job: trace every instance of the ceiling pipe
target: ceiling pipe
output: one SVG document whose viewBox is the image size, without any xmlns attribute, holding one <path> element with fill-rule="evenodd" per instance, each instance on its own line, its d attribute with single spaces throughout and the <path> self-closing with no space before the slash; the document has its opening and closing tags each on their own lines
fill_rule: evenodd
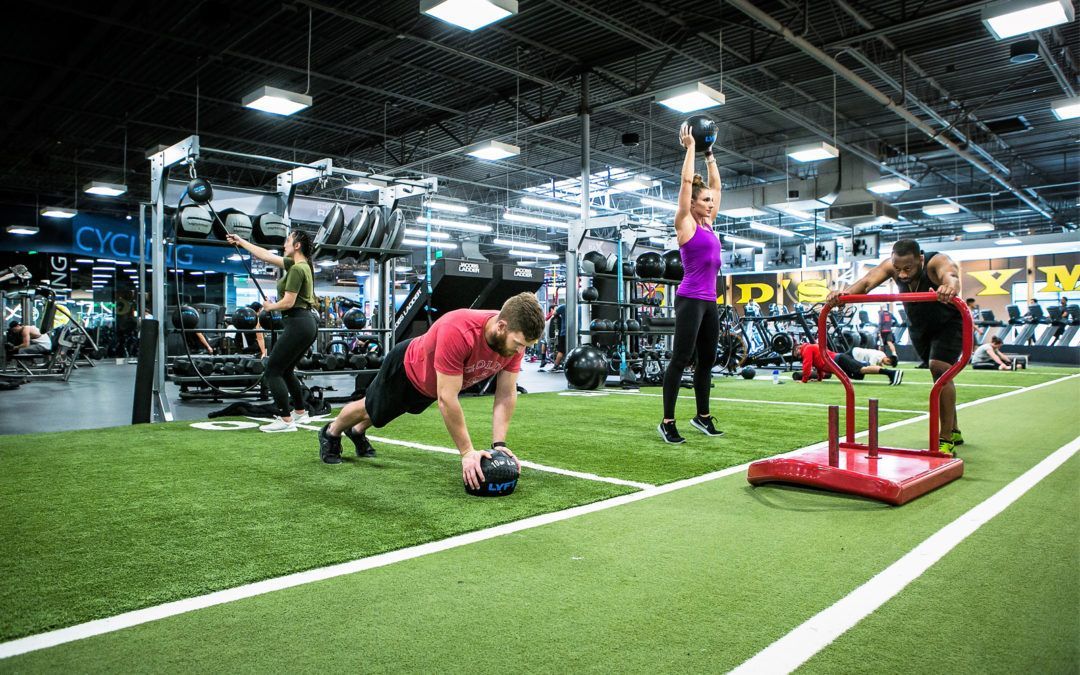
<svg viewBox="0 0 1080 675">
<path fill-rule="evenodd" d="M 1035 36 L 1038 42 L 1040 54 L 1058 83 L 1067 97 L 1076 97 L 1076 90 L 1058 63 L 1054 55 L 1041 32 L 1036 31 Z"/>
<path fill-rule="evenodd" d="M 919 118 L 897 104 L 888 96 L 809 42 L 794 33 L 781 23 L 746 0 L 727 0 L 727 2 L 761 24 L 782 36 L 786 41 L 799 49 L 846 80 L 881 105 L 908 122 L 915 128 L 947 148 L 976 168 L 986 174 L 1036 212 L 1049 220 L 1053 220 L 1054 215 L 1042 207 L 1004 177 L 977 157 L 963 149 L 950 139 L 938 133 Z"/>
</svg>

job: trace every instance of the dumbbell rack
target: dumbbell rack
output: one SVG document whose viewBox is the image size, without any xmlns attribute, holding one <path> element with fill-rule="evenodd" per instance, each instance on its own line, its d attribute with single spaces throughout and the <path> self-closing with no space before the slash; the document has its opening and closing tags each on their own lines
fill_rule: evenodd
<svg viewBox="0 0 1080 675">
<path fill-rule="evenodd" d="M 369 337 L 379 340 L 380 345 L 385 345 L 385 336 L 393 329 L 350 329 L 342 327 L 318 328 L 320 338 L 327 334 L 348 334 L 350 338 L 357 338 L 362 339 Z M 378 372 L 379 368 L 347 369 L 328 370 L 320 369 L 302 369 L 298 368 L 294 371 L 301 377 L 311 377 L 319 375 L 342 375 L 373 374 Z M 383 347 L 383 356 L 388 351 Z M 315 343 L 319 345 L 319 337 Z"/>
<path fill-rule="evenodd" d="M 583 329 L 578 330 L 578 335 L 615 335 L 624 345 L 628 353 L 636 350 L 630 349 L 630 338 L 648 336 L 674 336 L 674 329 L 661 329 L 651 328 L 647 330 L 636 331 L 616 330 L 594 331 Z M 581 305 L 610 306 L 619 308 L 620 320 L 627 320 L 625 315 L 632 314 L 626 309 L 651 307 L 657 309 L 673 312 L 675 307 L 668 305 L 653 306 L 630 302 L 618 302 L 598 300 L 590 302 L 578 299 Z M 665 300 L 669 296 L 673 288 L 678 286 L 679 282 L 672 281 L 668 279 L 655 278 L 628 277 L 623 274 L 623 281 L 627 297 L 633 296 L 634 284 L 641 283 L 664 284 L 668 290 L 665 294 Z M 619 275 L 611 273 L 595 273 L 591 274 L 581 273 L 580 277 L 592 277 L 608 279 L 618 279 Z M 644 364 L 645 358 L 626 358 L 626 364 Z M 660 358 L 664 363 L 668 358 Z"/>
</svg>

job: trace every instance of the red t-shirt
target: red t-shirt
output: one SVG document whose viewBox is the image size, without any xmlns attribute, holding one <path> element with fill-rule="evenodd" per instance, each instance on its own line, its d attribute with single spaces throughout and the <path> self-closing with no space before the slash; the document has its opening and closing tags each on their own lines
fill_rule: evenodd
<svg viewBox="0 0 1080 675">
<path fill-rule="evenodd" d="M 523 353 L 505 357 L 490 348 L 484 336 L 484 326 L 491 317 L 499 315 L 497 310 L 479 310 L 462 309 L 452 311 L 437 320 L 425 334 L 412 340 L 406 349 L 405 360 L 406 373 L 413 386 L 423 395 L 433 399 L 437 398 L 437 373 L 463 376 L 462 389 L 467 388 L 501 371 L 520 372 Z"/>
<path fill-rule="evenodd" d="M 829 371 L 826 370 L 826 365 L 821 353 L 820 347 L 816 344 L 805 344 L 802 349 L 801 353 L 802 367 L 802 377 L 801 382 L 806 383 L 811 378 L 812 372 L 812 368 L 816 368 L 818 372 L 818 379 L 824 377 Z M 837 353 L 830 350 L 829 355 L 835 360 Z"/>
</svg>

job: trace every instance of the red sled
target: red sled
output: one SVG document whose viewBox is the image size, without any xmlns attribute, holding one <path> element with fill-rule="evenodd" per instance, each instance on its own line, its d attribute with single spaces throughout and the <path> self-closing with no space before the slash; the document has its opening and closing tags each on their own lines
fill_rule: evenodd
<svg viewBox="0 0 1080 675">
<path fill-rule="evenodd" d="M 828 352 L 827 320 L 828 312 L 823 310 L 819 317 L 819 343 L 827 368 L 844 384 L 846 396 L 845 417 L 845 440 L 839 440 L 839 406 L 829 406 L 828 448 L 812 449 L 781 457 L 754 462 L 748 469 L 747 481 L 755 486 L 771 482 L 788 483 L 862 496 L 894 505 L 901 505 L 961 477 L 964 469 L 963 460 L 937 451 L 940 390 L 968 363 L 972 349 L 972 319 L 963 302 L 953 297 L 952 303 L 960 313 L 963 321 L 963 352 L 961 358 L 932 386 L 929 403 L 929 449 L 912 449 L 880 447 L 878 443 L 878 400 L 869 399 L 868 444 L 855 443 L 855 404 L 854 389 L 849 378 L 836 364 Z M 885 302 L 937 302 L 936 292 L 921 293 L 840 296 L 840 303 Z"/>
</svg>

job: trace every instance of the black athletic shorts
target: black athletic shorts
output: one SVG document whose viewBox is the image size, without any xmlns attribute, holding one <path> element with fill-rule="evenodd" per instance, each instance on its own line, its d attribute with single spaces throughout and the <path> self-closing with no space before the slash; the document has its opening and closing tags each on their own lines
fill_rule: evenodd
<svg viewBox="0 0 1080 675">
<path fill-rule="evenodd" d="M 892 343 L 895 347 L 895 340 L 892 331 L 885 331 L 879 333 L 880 342 L 883 347 L 890 343 Z"/>
<path fill-rule="evenodd" d="M 861 370 L 864 365 L 850 354 L 851 353 L 838 353 L 835 358 L 837 364 L 851 379 L 858 380 L 863 380 L 864 376 Z"/>
<path fill-rule="evenodd" d="M 557 336 L 556 343 L 556 353 L 566 353 L 566 338 L 565 334 Z"/>
<path fill-rule="evenodd" d="M 399 343 L 386 355 L 378 372 L 366 390 L 365 399 L 365 407 L 374 427 L 380 428 L 405 413 L 418 414 L 427 409 L 436 399 L 429 398 L 417 390 L 407 376 L 404 361 L 407 347 L 411 339 Z"/>
<path fill-rule="evenodd" d="M 927 326 L 917 326 L 912 322 L 910 329 L 912 345 L 922 361 L 928 363 L 931 359 L 953 364 L 961 357 L 962 349 L 963 323 L 958 315 L 946 321 Z"/>
</svg>

